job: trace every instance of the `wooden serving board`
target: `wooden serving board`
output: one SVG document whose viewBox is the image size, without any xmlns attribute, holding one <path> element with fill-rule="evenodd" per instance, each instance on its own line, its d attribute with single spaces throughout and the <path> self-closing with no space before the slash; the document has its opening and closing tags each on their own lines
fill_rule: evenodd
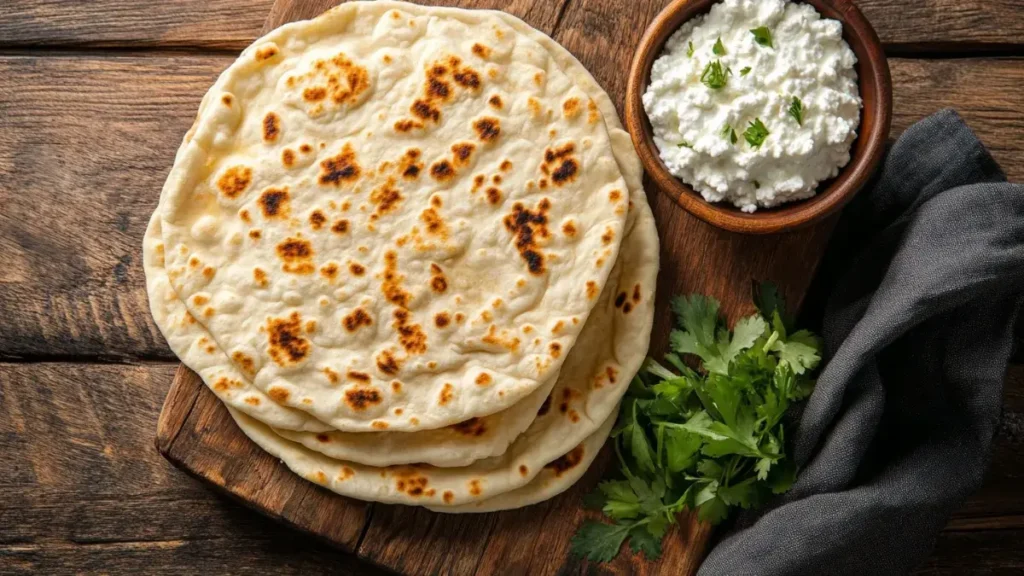
<svg viewBox="0 0 1024 576">
<path fill-rule="evenodd" d="M 687 513 L 667 537 L 661 559 L 652 563 L 625 550 L 613 563 L 596 567 L 569 557 L 569 539 L 586 516 L 599 516 L 581 509 L 581 497 L 595 486 L 610 461 L 607 447 L 583 479 L 569 491 L 545 503 L 523 509 L 483 515 L 444 515 L 418 508 L 367 503 L 338 496 L 295 475 L 245 437 L 196 374 L 181 365 L 178 370 L 159 419 L 156 442 L 158 451 L 179 468 L 235 497 L 248 506 L 327 541 L 366 560 L 404 574 L 514 574 L 547 575 L 589 572 L 616 574 L 695 574 L 705 553 L 712 530 Z M 689 215 L 647 181 L 647 190 L 661 236 L 661 270 L 652 354 L 664 352 L 671 320 L 666 307 L 671 294 L 694 292 L 710 294 L 722 301 L 724 313 L 732 320 L 753 310 L 749 295 L 751 280 L 772 280 L 783 289 L 790 303 L 800 304 L 833 228 L 834 220 L 787 235 L 743 236 L 718 230 Z M 417 0 L 422 3 L 503 10 L 521 18 L 561 43 L 583 62 L 612 97 L 622 115 L 629 63 L 646 26 L 670 0 Z M 310 18 L 337 4 L 339 0 L 276 0 L 263 31 L 291 21 Z"/>
</svg>

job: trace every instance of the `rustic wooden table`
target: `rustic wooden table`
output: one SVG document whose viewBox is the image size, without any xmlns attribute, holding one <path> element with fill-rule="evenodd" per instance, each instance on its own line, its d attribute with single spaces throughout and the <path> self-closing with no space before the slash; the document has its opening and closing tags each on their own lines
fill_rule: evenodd
<svg viewBox="0 0 1024 576">
<path fill-rule="evenodd" d="M 156 418 L 177 364 L 149 316 L 140 258 L 141 237 L 180 138 L 191 122 L 200 98 L 217 74 L 258 34 L 273 0 L 64 0 L 3 0 L 0 4 L 0 548 L 0 573 L 236 573 L 260 570 L 272 573 L 375 572 L 371 567 L 219 497 L 166 463 L 152 446 Z M 958 108 L 1015 181 L 1024 176 L 1024 0 L 859 0 L 859 5 L 887 45 L 895 89 L 894 135 L 919 118 L 948 105 Z M 920 574 L 1021 573 L 1024 561 L 1024 367 L 1011 367 L 1006 388 L 1006 409 L 987 483 L 952 519 Z M 610 43 L 601 33 L 621 0 L 537 0 L 536 5 L 555 12 L 561 33 L 592 40 L 625 63 L 635 46 Z M 629 16 L 641 31 L 667 0 L 630 0 Z M 597 78 L 613 93 L 621 92 L 626 79 L 624 72 Z"/>
</svg>

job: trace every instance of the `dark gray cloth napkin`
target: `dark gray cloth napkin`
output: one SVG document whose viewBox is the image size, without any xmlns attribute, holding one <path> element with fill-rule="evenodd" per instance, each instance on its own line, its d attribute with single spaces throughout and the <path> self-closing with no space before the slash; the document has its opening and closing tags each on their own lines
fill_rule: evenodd
<svg viewBox="0 0 1024 576">
<path fill-rule="evenodd" d="M 903 574 L 929 556 L 937 534 L 949 517 L 982 482 L 1002 405 L 1002 387 L 1012 344 L 1013 324 L 1024 287 L 1024 186 L 1009 184 L 996 163 L 956 113 L 947 109 L 914 125 L 894 144 L 875 183 L 859 195 L 844 212 L 811 294 L 826 295 L 821 332 L 825 340 L 826 362 L 815 391 L 801 414 L 792 452 L 803 469 L 793 489 L 769 509 L 742 517 L 710 554 L 700 570 L 700 575 L 865 574 Z"/>
</svg>

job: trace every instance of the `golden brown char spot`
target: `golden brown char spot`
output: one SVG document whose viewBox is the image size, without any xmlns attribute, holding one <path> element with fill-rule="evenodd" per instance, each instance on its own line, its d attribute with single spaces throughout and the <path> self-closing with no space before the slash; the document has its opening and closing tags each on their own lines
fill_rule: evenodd
<svg viewBox="0 0 1024 576">
<path fill-rule="evenodd" d="M 605 232 L 602 236 L 601 239 L 604 245 L 609 245 L 613 241 L 615 237 L 615 233 L 613 227 L 607 227 Z"/>
<path fill-rule="evenodd" d="M 337 478 L 337 480 L 341 481 L 345 481 L 351 478 L 355 475 L 355 471 L 351 468 L 347 466 L 343 466 Z"/>
<path fill-rule="evenodd" d="M 508 337 L 504 329 L 499 336 L 496 325 L 490 324 L 488 333 L 481 339 L 484 343 L 501 346 L 513 352 L 517 351 L 520 343 L 519 337 Z M 489 316 L 489 312 L 483 312 Z"/>
<path fill-rule="evenodd" d="M 412 467 L 408 467 L 407 469 L 396 473 L 397 478 L 396 483 L 396 489 L 400 492 L 415 497 L 423 496 L 432 497 L 437 492 L 433 489 L 427 489 L 429 482 L 427 478 L 421 475 Z"/>
<path fill-rule="evenodd" d="M 328 367 L 324 367 L 321 371 L 326 377 L 331 384 L 336 385 L 340 382 L 340 375 L 335 371 Z M 326 441 L 325 439 L 321 441 Z"/>
<path fill-rule="evenodd" d="M 479 139 L 484 142 L 492 142 L 498 138 L 501 133 L 500 122 L 497 118 L 489 117 L 483 117 L 473 123 L 473 127 Z"/>
<path fill-rule="evenodd" d="M 511 171 L 513 167 L 513 163 L 509 160 L 503 160 L 499 167 L 500 171 L 507 173 Z"/>
<path fill-rule="evenodd" d="M 322 86 L 307 87 L 303 92 L 303 99 L 308 102 L 313 103 L 323 101 L 327 96 L 327 89 Z"/>
<path fill-rule="evenodd" d="M 451 150 L 453 154 L 453 159 L 456 166 L 464 166 L 468 164 L 471 157 L 476 148 L 475 144 L 468 142 L 459 142 L 451 146 Z"/>
<path fill-rule="evenodd" d="M 288 273 L 304 275 L 312 274 L 315 269 L 312 259 L 314 252 L 311 243 L 305 239 L 293 237 L 289 237 L 284 241 L 276 246 L 276 250 L 278 257 L 283 261 L 282 270 Z"/>
<path fill-rule="evenodd" d="M 252 180 L 252 172 L 251 168 L 244 166 L 233 166 L 226 170 L 217 181 L 217 187 L 223 195 L 230 199 L 235 199 L 245 191 L 249 186 Z"/>
<path fill-rule="evenodd" d="M 573 97 L 564 101 L 562 107 L 564 116 L 569 119 L 574 119 L 579 116 L 582 110 L 581 104 L 578 98 Z"/>
<path fill-rule="evenodd" d="M 402 383 L 398 381 L 391 381 L 391 386 L 393 393 L 397 394 L 401 392 L 402 388 Z"/>
<path fill-rule="evenodd" d="M 371 378 L 369 374 L 357 371 L 349 370 L 346 374 L 346 378 L 353 381 L 360 383 L 365 383 L 369 382 Z"/>
<path fill-rule="evenodd" d="M 355 103 L 361 94 L 369 89 L 369 76 L 367 69 L 352 62 L 345 54 L 340 53 L 329 60 L 319 60 L 314 64 L 314 71 L 306 75 L 313 78 L 314 83 L 324 80 L 326 84 L 316 84 L 307 88 L 303 92 L 303 97 L 308 103 L 320 102 L 329 97 L 332 102 L 337 105 Z M 312 112 L 322 111 L 322 105 L 318 105 Z"/>
<path fill-rule="evenodd" d="M 332 281 L 337 278 L 340 268 L 335 262 L 331 262 L 326 264 L 320 268 L 320 275 L 325 278 Z"/>
<path fill-rule="evenodd" d="M 529 471 L 528 467 L 524 465 L 520 465 L 518 468 L 520 475 L 524 477 L 528 475 Z"/>
<path fill-rule="evenodd" d="M 299 363 L 309 355 L 310 349 L 310 342 L 301 336 L 301 318 L 298 312 L 294 312 L 287 318 L 270 318 L 265 329 L 269 336 L 269 356 L 279 365 L 285 367 Z"/>
<path fill-rule="evenodd" d="M 300 152 L 304 154 L 308 154 L 312 152 L 312 147 L 308 144 L 303 143 L 305 144 L 300 145 Z"/>
<path fill-rule="evenodd" d="M 382 396 L 377 389 L 369 386 L 357 385 L 345 391 L 345 403 L 353 410 L 359 412 L 363 411 L 382 402 Z"/>
<path fill-rule="evenodd" d="M 261 288 L 265 288 L 268 284 L 268 278 L 266 272 L 260 268 L 256 267 L 253 271 L 253 275 L 255 283 Z"/>
<path fill-rule="evenodd" d="M 614 190 L 609 193 L 609 198 L 610 202 L 614 203 L 619 201 L 622 197 L 622 192 L 618 190 Z"/>
<path fill-rule="evenodd" d="M 482 81 L 479 73 L 472 69 L 467 67 L 456 71 L 453 75 L 453 77 L 456 83 L 465 88 L 476 91 L 481 85 Z"/>
<path fill-rule="evenodd" d="M 248 224 L 252 224 L 251 216 L 249 210 L 245 209 L 239 210 L 239 217 L 244 223 Z"/>
<path fill-rule="evenodd" d="M 486 422 L 482 419 L 474 417 L 462 422 L 452 425 L 451 429 L 460 434 L 467 436 L 479 437 L 484 435 L 487 431 Z"/>
<path fill-rule="evenodd" d="M 416 129 L 420 129 L 424 127 L 423 123 L 419 121 L 408 119 L 402 119 L 395 122 L 394 127 L 395 131 L 401 133 L 407 133 Z"/>
<path fill-rule="evenodd" d="M 306 322 L 305 329 L 306 333 L 309 334 L 316 332 L 318 325 L 315 320 L 310 320 Z"/>
<path fill-rule="evenodd" d="M 271 143 L 276 142 L 281 132 L 281 121 L 279 116 L 275 112 L 270 112 L 265 115 L 262 123 L 263 129 L 263 138 L 265 142 Z"/>
<path fill-rule="evenodd" d="M 626 302 L 627 296 L 626 292 L 621 292 L 616 298 L 614 303 L 616 308 L 622 308 L 625 302 Z"/>
<path fill-rule="evenodd" d="M 282 164 L 287 168 L 293 167 L 296 159 L 294 150 L 287 148 L 282 152 Z"/>
<path fill-rule="evenodd" d="M 638 303 L 641 299 L 640 284 L 635 284 L 632 295 L 632 299 L 634 303 Z"/>
<path fill-rule="evenodd" d="M 258 61 L 263 62 L 273 57 L 279 53 L 277 46 L 273 45 L 268 45 L 260 47 L 256 50 L 255 55 L 255 59 Z"/>
<path fill-rule="evenodd" d="M 354 310 L 344 317 L 342 323 L 347 331 L 351 333 L 356 331 L 364 326 L 371 326 L 373 323 L 372 317 L 361 307 Z"/>
<path fill-rule="evenodd" d="M 194 256 L 190 258 L 189 263 L 189 267 L 195 269 L 199 267 L 201 263 L 201 262 L 198 257 Z"/>
<path fill-rule="evenodd" d="M 226 106 L 230 107 L 231 106 L 233 102 L 233 97 L 229 94 L 224 94 L 221 99 L 222 103 Z"/>
<path fill-rule="evenodd" d="M 309 222 L 313 230 L 320 230 L 325 224 L 327 220 L 326 215 L 319 209 L 312 212 L 309 217 Z"/>
<path fill-rule="evenodd" d="M 622 310 L 624 314 L 628 314 L 632 311 L 633 307 L 632 303 L 627 302 L 623 305 Z"/>
<path fill-rule="evenodd" d="M 594 299 L 599 293 L 599 288 L 597 283 L 593 281 L 586 281 L 586 295 L 588 299 Z"/>
<path fill-rule="evenodd" d="M 260 229 L 254 229 L 249 231 L 249 237 L 254 240 L 256 240 L 260 239 L 262 234 Z"/>
<path fill-rule="evenodd" d="M 488 373 L 482 372 L 476 377 L 475 381 L 476 385 L 481 386 L 487 386 L 492 383 L 493 379 Z"/>
<path fill-rule="evenodd" d="M 208 280 L 211 280 L 215 274 L 215 269 L 209 266 L 205 266 L 202 271 L 203 276 Z"/>
<path fill-rule="evenodd" d="M 435 315 L 434 322 L 435 320 L 435 325 L 439 328 L 444 328 L 449 325 L 451 320 L 449 314 L 446 312 L 442 312 Z"/>
<path fill-rule="evenodd" d="M 440 118 L 440 110 L 434 106 L 428 101 L 421 99 L 417 99 L 411 106 L 410 111 L 413 115 L 424 121 L 429 121 L 438 122 Z M 419 126 L 423 126 L 421 122 Z"/>
<path fill-rule="evenodd" d="M 501 190 L 495 187 L 489 187 L 486 192 L 487 201 L 493 205 L 497 205 L 501 203 L 503 196 Z"/>
<path fill-rule="evenodd" d="M 449 504 L 454 501 L 454 493 L 451 491 L 445 491 L 443 494 L 443 501 L 447 504 Z"/>
<path fill-rule="evenodd" d="M 460 313 L 456 313 L 454 317 L 455 321 L 458 323 L 462 323 L 466 319 L 465 318 L 464 314 Z"/>
<path fill-rule="evenodd" d="M 336 220 L 332 226 L 331 231 L 337 234 L 341 235 L 347 233 L 349 229 L 349 221 L 345 219 Z"/>
<path fill-rule="evenodd" d="M 552 342 L 549 346 L 549 351 L 552 358 L 559 358 L 561 354 L 561 345 L 557 342 Z"/>
<path fill-rule="evenodd" d="M 584 446 L 582 443 L 568 453 L 560 457 L 554 461 L 544 466 L 545 469 L 552 470 L 556 477 L 560 477 L 566 472 L 577 466 L 582 462 L 584 454 Z"/>
<path fill-rule="evenodd" d="M 430 170 L 430 175 L 436 180 L 440 182 L 447 182 L 452 180 L 456 173 L 454 168 L 451 163 L 446 158 L 431 165 Z"/>
<path fill-rule="evenodd" d="M 594 124 L 600 120 L 601 118 L 597 105 L 593 99 L 588 101 L 588 124 Z"/>
<path fill-rule="evenodd" d="M 414 180 L 419 177 L 423 167 L 423 163 L 418 161 L 421 155 L 420 149 L 413 148 L 407 150 L 401 159 L 399 165 L 399 171 L 401 171 L 403 178 L 407 180 Z"/>
<path fill-rule="evenodd" d="M 393 353 L 389 350 L 385 350 L 378 355 L 376 359 L 376 365 L 381 372 L 388 375 L 394 375 L 398 373 L 401 367 L 401 363 L 395 357 Z"/>
<path fill-rule="evenodd" d="M 491 49 L 488 47 L 480 43 L 475 43 L 472 47 L 473 54 L 485 59 L 489 57 L 491 53 Z"/>
<path fill-rule="evenodd" d="M 432 207 L 423 211 L 420 216 L 420 220 L 426 225 L 427 234 L 445 239 L 448 237 L 448 229 L 444 220 L 436 209 Z"/>
<path fill-rule="evenodd" d="M 242 352 L 237 351 L 232 354 L 232 359 L 237 366 L 246 374 L 251 376 L 251 375 L 255 374 L 255 364 L 253 358 Z"/>
<path fill-rule="evenodd" d="M 271 387 L 267 392 L 269 397 L 279 403 L 287 402 L 290 396 L 290 391 L 284 388 L 276 387 Z"/>
<path fill-rule="evenodd" d="M 472 188 L 471 193 L 475 194 L 486 182 L 486 176 L 481 174 L 474 177 L 474 183 Z"/>
<path fill-rule="evenodd" d="M 539 241 L 549 237 L 547 226 L 548 220 L 547 213 L 550 208 L 550 201 L 545 198 L 540 201 L 536 210 L 527 209 L 522 203 L 515 203 L 512 213 L 505 217 L 503 222 L 506 228 L 512 235 L 515 241 L 515 245 L 522 259 L 526 262 L 529 272 L 534 275 L 542 275 L 545 270 L 544 256 L 539 252 Z"/>
<path fill-rule="evenodd" d="M 260 399 L 257 397 L 247 397 L 244 401 L 248 404 L 255 406 L 258 406 L 260 403 Z"/>
<path fill-rule="evenodd" d="M 371 425 L 374 429 L 381 430 L 386 430 L 389 426 L 387 422 L 378 420 L 371 421 Z"/>
<path fill-rule="evenodd" d="M 454 396 L 454 388 L 451 383 L 445 383 L 442 388 L 439 397 L 438 403 L 443 406 L 450 402 Z"/>
<path fill-rule="evenodd" d="M 500 95 L 494 94 L 496 95 L 491 96 L 488 102 L 490 106 L 498 110 L 502 109 L 504 104 L 502 99 Z"/>
<path fill-rule="evenodd" d="M 380 276 L 382 280 L 382 291 L 388 301 L 397 306 L 403 308 L 408 308 L 409 301 L 412 295 L 402 289 L 401 284 L 404 278 L 398 271 L 397 253 L 393 251 L 389 251 L 384 254 L 385 270 Z"/>
<path fill-rule="evenodd" d="M 560 147 L 545 149 L 544 162 L 541 167 L 542 172 L 550 177 L 553 184 L 560 187 L 575 180 L 580 170 L 580 164 L 575 156 L 576 146 L 570 142 Z"/>
<path fill-rule="evenodd" d="M 422 354 L 426 352 L 427 348 L 427 337 L 419 324 L 415 324 L 410 321 L 410 312 L 405 309 L 398 309 L 393 312 L 394 321 L 392 325 L 399 335 L 399 341 L 408 354 Z"/>
<path fill-rule="evenodd" d="M 351 262 L 349 265 L 349 270 L 352 275 L 359 277 L 363 276 L 366 272 L 366 268 L 362 265 L 356 262 Z"/>
<path fill-rule="evenodd" d="M 200 294 L 198 294 L 192 297 L 192 302 L 194 306 L 203 306 L 209 302 L 209 298 Z"/>
<path fill-rule="evenodd" d="M 335 156 L 321 161 L 321 171 L 318 182 L 322 185 L 332 185 L 337 187 L 357 181 L 361 174 L 361 169 L 357 161 L 355 152 L 350 143 L 346 143 L 343 147 L 341 153 Z"/>
<path fill-rule="evenodd" d="M 480 496 L 482 493 L 482 491 L 479 480 L 474 480 L 469 481 L 469 493 L 474 496 Z"/>
<path fill-rule="evenodd" d="M 269 219 L 289 217 L 290 212 L 290 194 L 287 188 L 268 188 L 261 193 L 258 202 L 265 218 Z"/>
<path fill-rule="evenodd" d="M 397 187 L 394 178 L 389 177 L 386 182 L 372 191 L 370 195 L 370 200 L 377 206 L 370 220 L 374 220 L 382 216 L 397 210 L 403 197 Z"/>
<path fill-rule="evenodd" d="M 532 116 L 536 117 L 540 115 L 542 111 L 542 104 L 536 99 L 531 96 L 528 100 L 528 106 L 530 110 Z"/>
<path fill-rule="evenodd" d="M 500 174 L 496 174 L 492 176 L 492 183 L 496 184 L 500 184 L 504 181 L 503 180 L 502 176 Z"/>
</svg>

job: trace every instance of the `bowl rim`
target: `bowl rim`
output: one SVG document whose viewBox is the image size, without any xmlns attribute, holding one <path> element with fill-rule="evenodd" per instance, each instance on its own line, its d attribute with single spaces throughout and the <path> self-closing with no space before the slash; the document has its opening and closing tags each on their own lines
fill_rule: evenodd
<svg viewBox="0 0 1024 576">
<path fill-rule="evenodd" d="M 704 13 L 721 0 L 673 0 L 654 19 L 644 33 L 633 57 L 628 77 L 626 104 L 626 124 L 638 154 L 648 174 L 663 192 L 669 195 L 685 210 L 711 225 L 735 232 L 750 234 L 770 234 L 798 229 L 822 220 L 842 208 L 869 180 L 882 161 L 892 122 L 892 84 L 890 70 L 881 42 L 872 26 L 851 0 L 799 0 L 811 5 L 820 13 L 824 3 L 841 15 L 844 39 L 849 43 L 849 35 L 855 35 L 863 46 L 866 57 L 857 54 L 862 71 L 858 76 L 858 89 L 863 97 L 865 81 L 871 83 L 877 96 L 872 109 L 861 108 L 861 128 L 866 115 L 871 114 L 874 120 L 869 133 L 858 132 L 858 139 L 867 138 L 865 149 L 853 157 L 824 190 L 820 186 L 813 202 L 806 199 L 747 214 L 729 204 L 708 202 L 698 193 L 669 172 L 653 139 L 653 130 L 642 103 L 642 96 L 648 85 L 654 60 L 660 55 L 669 37 L 689 19 Z M 850 145 L 853 153 L 857 141 Z"/>
</svg>

